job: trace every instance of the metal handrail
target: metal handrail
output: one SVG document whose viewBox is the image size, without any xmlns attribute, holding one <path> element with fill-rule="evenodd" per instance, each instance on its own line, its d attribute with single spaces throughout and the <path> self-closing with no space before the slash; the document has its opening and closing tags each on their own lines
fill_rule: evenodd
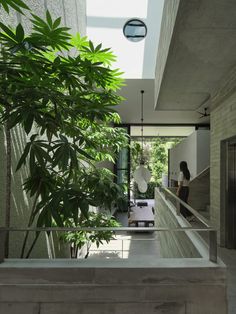
<svg viewBox="0 0 236 314">
<path fill-rule="evenodd" d="M 89 232 L 98 231 L 172 231 L 176 232 L 181 231 L 189 231 L 187 230 L 196 231 L 214 231 L 215 229 L 211 227 L 204 228 L 186 227 L 172 228 L 168 228 L 158 227 L 160 228 L 152 227 L 56 227 L 36 228 L 32 227 L 26 228 L 4 227 L 0 227 L 0 232 L 4 232 L 2 231 L 9 232 L 7 231 L 14 232 L 25 232 L 29 231 L 34 232 L 38 232 L 65 231 L 85 231 Z"/>
<path fill-rule="evenodd" d="M 5 237 L 8 232 L 53 232 L 58 231 L 71 232 L 87 231 L 87 232 L 110 231 L 118 232 L 123 231 L 127 232 L 134 231 L 138 231 L 161 232 L 165 231 L 169 232 L 198 231 L 209 232 L 209 260 L 215 263 L 217 262 L 217 230 L 209 225 L 205 220 L 206 219 L 190 206 L 184 202 L 178 197 L 166 188 L 161 188 L 161 190 L 167 193 L 178 202 L 182 204 L 200 221 L 204 224 L 204 228 L 187 227 L 175 228 L 168 228 L 158 227 L 160 228 L 152 227 L 105 227 L 47 227 L 43 228 L 33 227 L 22 228 L 12 227 L 0 227 L 0 263 L 4 261 L 4 249 Z"/>
<path fill-rule="evenodd" d="M 181 200 L 178 196 L 173 193 L 167 188 L 161 187 L 161 190 L 168 193 L 175 199 L 187 209 L 201 222 L 208 228 L 212 228 L 211 227 L 207 222 L 205 218 L 200 214 L 199 213 L 199 212 L 194 209 L 188 204 Z"/>
<path fill-rule="evenodd" d="M 205 168 L 200 172 L 191 180 L 191 177 L 190 179 L 190 183 L 194 182 L 196 180 L 200 179 L 202 176 L 203 175 L 205 174 L 207 170 L 210 170 L 210 166 L 208 166 Z"/>
<path fill-rule="evenodd" d="M 32 227 L 28 228 L 2 227 L 0 227 L 0 263 L 4 262 L 4 249 L 5 237 L 8 232 L 39 232 L 68 231 L 76 232 L 77 231 L 85 231 L 89 232 L 100 231 L 112 231 L 116 232 L 121 231 L 145 231 L 152 232 L 150 231 L 161 232 L 166 231 L 170 232 L 197 231 L 209 232 L 210 236 L 209 247 L 209 260 L 217 264 L 217 233 L 215 229 L 211 227 L 199 228 L 188 227 L 174 228 L 167 228 L 145 227 L 115 227 L 117 228 L 109 227 L 96 227 L 98 228 L 92 227 L 88 228 L 82 227 L 56 227 L 36 228 Z"/>
<path fill-rule="evenodd" d="M 186 208 L 201 222 L 203 223 L 205 227 L 204 229 L 196 230 L 198 228 L 194 228 L 191 230 L 196 231 L 205 231 L 209 230 L 209 257 L 210 261 L 217 262 L 217 232 L 216 228 L 210 226 L 207 222 L 205 218 L 189 205 L 183 201 L 176 195 L 171 192 L 168 188 L 161 187 L 159 191 L 163 191 L 167 193 L 173 198 L 177 201 L 178 204 L 182 204 Z M 179 214 L 179 213 L 177 209 L 177 214 Z"/>
</svg>

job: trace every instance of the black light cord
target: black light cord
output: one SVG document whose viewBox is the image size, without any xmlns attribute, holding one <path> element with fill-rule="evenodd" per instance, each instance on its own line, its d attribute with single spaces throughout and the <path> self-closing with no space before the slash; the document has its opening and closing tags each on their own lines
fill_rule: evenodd
<svg viewBox="0 0 236 314">
<path fill-rule="evenodd" d="M 143 114 L 143 98 L 144 90 L 141 90 L 141 162 L 139 163 L 144 163 L 143 156 L 144 145 L 143 130 L 143 123 L 144 119 Z"/>
</svg>

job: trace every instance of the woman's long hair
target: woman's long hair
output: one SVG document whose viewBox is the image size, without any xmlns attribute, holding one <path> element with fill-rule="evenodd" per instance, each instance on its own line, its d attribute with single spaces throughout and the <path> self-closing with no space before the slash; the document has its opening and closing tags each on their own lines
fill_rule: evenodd
<svg viewBox="0 0 236 314">
<path fill-rule="evenodd" d="M 189 180 L 190 178 L 190 173 L 188 168 L 187 163 L 186 161 L 181 161 L 180 164 L 180 171 L 182 171 L 184 176 L 186 180 Z"/>
</svg>

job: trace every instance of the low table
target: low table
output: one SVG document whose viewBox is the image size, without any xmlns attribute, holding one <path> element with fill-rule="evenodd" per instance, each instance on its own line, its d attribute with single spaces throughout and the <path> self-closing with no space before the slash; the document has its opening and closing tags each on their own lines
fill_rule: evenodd
<svg viewBox="0 0 236 314">
<path fill-rule="evenodd" d="M 144 223 L 145 228 L 150 226 L 150 223 L 153 227 L 155 223 L 154 220 L 154 216 L 152 208 L 152 207 L 147 206 L 141 207 L 134 206 L 136 207 L 133 207 L 131 213 L 130 211 L 130 216 L 128 221 L 128 225 L 130 226 L 134 223 L 136 227 L 139 227 L 139 223 Z"/>
</svg>

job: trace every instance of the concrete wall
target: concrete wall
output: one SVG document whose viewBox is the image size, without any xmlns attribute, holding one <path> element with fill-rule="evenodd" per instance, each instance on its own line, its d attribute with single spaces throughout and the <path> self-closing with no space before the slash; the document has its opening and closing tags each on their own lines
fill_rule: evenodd
<svg viewBox="0 0 236 314">
<path fill-rule="evenodd" d="M 160 242 L 160 252 L 162 257 L 175 258 L 181 258 L 208 257 L 208 250 L 202 240 L 195 235 L 184 232 L 163 231 L 158 234 L 158 238 Z M 181 216 L 177 215 L 176 210 L 176 204 L 175 200 L 168 196 L 166 200 L 166 196 L 157 189 L 155 189 L 155 213 L 156 211 L 155 220 L 155 225 L 159 228 L 168 228 L 172 229 L 186 227 L 190 226 L 188 222 Z"/>
<path fill-rule="evenodd" d="M 225 268 L 221 266 L 212 264 L 205 260 L 195 259 L 194 265 L 187 260 L 175 259 L 175 263 L 170 259 L 159 260 L 154 261 L 146 259 L 145 262 L 139 261 L 130 264 L 128 260 L 102 260 L 59 261 L 54 263 L 34 261 L 17 263 L 13 261 L 6 262 L 0 265 L 0 313 L 15 314 L 75 314 L 79 313 L 88 314 L 94 313 L 99 314 L 145 314 L 222 314 L 226 314 L 226 303 Z"/>
<path fill-rule="evenodd" d="M 163 13 L 162 16 L 166 18 L 162 19 L 161 25 L 161 29 L 160 33 L 163 35 L 160 37 L 158 49 L 156 68 L 155 75 L 155 103 L 156 105 L 157 98 L 159 93 L 164 72 L 168 55 L 173 32 L 176 18 L 180 1 L 181 0 L 165 0 L 164 3 Z"/>
<path fill-rule="evenodd" d="M 224 163 L 225 161 L 221 159 L 221 141 L 227 139 L 231 137 L 236 136 L 236 100 L 235 83 L 235 79 L 231 89 L 228 83 L 213 100 L 211 114 L 211 173 L 210 180 L 211 194 L 210 201 L 211 205 L 210 208 L 211 220 L 213 225 L 221 229 L 221 233 L 224 233 L 224 220 L 223 215 L 221 218 L 221 189 L 224 191 L 225 187 L 221 185 L 223 182 L 220 171 L 221 169 L 221 163 Z M 232 78 L 230 81 L 233 82 Z"/>
<path fill-rule="evenodd" d="M 12 137 L 12 197 L 11 220 L 11 225 L 20 227 L 27 226 L 30 209 L 32 205 L 32 201 L 22 189 L 22 184 L 28 173 L 27 169 L 23 169 L 16 173 L 15 170 L 16 165 L 23 150 L 24 145 L 27 139 L 24 133 L 20 128 L 16 128 L 11 131 Z M 61 16 L 62 18 L 62 24 L 71 27 L 73 35 L 74 34 L 79 31 L 84 36 L 86 31 L 85 0 L 28 0 L 27 3 L 32 10 L 34 14 L 44 17 L 46 8 L 48 8 L 54 18 Z M 6 154 L 4 128 L 0 129 L 0 159 L 1 163 L 0 170 L 0 226 L 3 226 L 5 222 L 5 182 Z M 22 16 L 14 11 L 12 9 L 10 15 L 7 15 L 1 7 L 0 16 L 0 20 L 10 25 L 14 26 L 20 22 L 24 25 L 26 30 L 30 32 L 30 25 L 28 21 L 30 14 L 26 11 L 26 16 Z M 19 234 L 11 234 L 10 256 L 18 256 L 22 245 L 23 233 Z M 43 234 L 43 241 L 35 247 L 32 257 L 47 256 L 48 254 L 47 248 L 45 244 L 45 237 Z"/>
<path fill-rule="evenodd" d="M 210 134 L 209 130 L 197 130 L 178 144 L 178 145 L 171 149 L 170 150 L 170 170 L 169 168 L 170 175 L 170 179 L 174 180 L 178 180 L 179 169 L 179 165 L 180 161 L 185 160 L 188 164 L 189 169 L 191 176 L 191 180 L 195 178 L 199 173 L 209 166 L 210 160 Z"/>
<path fill-rule="evenodd" d="M 209 167 L 210 161 L 210 131 L 208 130 L 197 130 L 197 169 L 196 174 L 198 174 L 208 167 Z"/>
<path fill-rule="evenodd" d="M 196 210 L 201 211 L 203 211 L 206 218 L 209 218 L 209 214 L 210 196 L 210 169 L 208 168 L 190 182 L 190 192 L 188 202 L 190 206 Z"/>
<path fill-rule="evenodd" d="M 160 243 L 160 252 L 162 257 L 167 258 L 187 258 L 200 257 L 199 253 L 190 239 L 185 232 L 173 232 L 169 231 L 167 232 L 159 232 L 158 236 Z M 160 228 L 180 228 L 181 226 L 177 218 L 175 205 L 170 204 L 173 209 L 172 212 L 167 205 L 166 200 L 163 199 L 163 195 L 156 189 L 155 194 L 155 205 L 156 203 L 155 209 L 156 213 L 155 218 L 155 225 Z"/>
<path fill-rule="evenodd" d="M 25 179 L 28 175 L 28 168 L 23 167 L 21 171 L 16 172 L 15 169 L 21 155 L 23 151 L 25 143 L 27 140 L 26 136 L 20 127 L 16 127 L 11 131 L 12 141 L 12 173 L 11 208 L 11 227 L 17 227 L 26 226 L 28 222 L 29 213 L 33 203 L 33 200 L 26 193 L 22 188 L 22 185 Z M 6 152 L 5 133 L 3 127 L 0 132 L 0 153 L 1 159 L 0 176 L 1 180 L 0 191 L 0 226 L 4 226 L 5 220 L 5 196 L 6 168 Z M 16 232 L 18 233 L 10 233 L 10 256 L 18 256 L 20 255 L 24 234 Z M 32 255 L 33 257 L 46 256 L 47 254 L 46 246 L 38 244 L 40 243 L 39 241 L 35 248 L 37 252 Z M 29 243 L 32 239 L 33 234 L 30 234 Z"/>
<path fill-rule="evenodd" d="M 170 174 L 170 179 L 177 180 L 178 180 L 179 168 L 179 163 L 183 160 L 187 162 L 188 164 L 189 170 L 191 174 L 191 177 L 195 177 L 197 172 L 197 161 L 196 163 L 197 155 L 197 134 L 198 133 L 194 132 L 193 133 L 183 140 L 177 145 L 174 148 L 170 149 L 170 170 L 169 168 Z"/>
</svg>

